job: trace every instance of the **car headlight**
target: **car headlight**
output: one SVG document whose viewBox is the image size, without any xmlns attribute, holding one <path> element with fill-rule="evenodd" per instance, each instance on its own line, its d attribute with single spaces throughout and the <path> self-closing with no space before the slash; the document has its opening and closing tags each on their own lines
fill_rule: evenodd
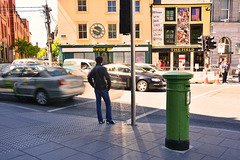
<svg viewBox="0 0 240 160">
<path fill-rule="evenodd" d="M 152 78 L 152 81 L 157 82 L 159 82 L 162 81 L 158 78 Z"/>
</svg>

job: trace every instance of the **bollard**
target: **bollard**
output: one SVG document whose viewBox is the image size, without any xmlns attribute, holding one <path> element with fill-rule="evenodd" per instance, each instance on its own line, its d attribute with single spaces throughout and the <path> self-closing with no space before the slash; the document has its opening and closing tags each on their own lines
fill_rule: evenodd
<svg viewBox="0 0 240 160">
<path fill-rule="evenodd" d="M 170 72 L 163 75 L 163 76 L 167 81 L 167 94 L 166 115 L 166 131 L 165 146 L 170 149 L 183 151 L 189 149 L 189 105 L 191 100 L 190 81 L 189 81 L 193 76 L 193 74 L 182 72 Z"/>
</svg>

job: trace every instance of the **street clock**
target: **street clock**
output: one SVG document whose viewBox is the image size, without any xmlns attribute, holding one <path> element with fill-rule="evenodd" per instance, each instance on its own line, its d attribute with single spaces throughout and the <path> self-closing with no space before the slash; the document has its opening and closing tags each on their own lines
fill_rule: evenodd
<svg viewBox="0 0 240 160">
<path fill-rule="evenodd" d="M 105 29 L 103 25 L 99 23 L 97 23 L 93 24 L 90 28 L 90 32 L 92 36 L 92 37 L 97 38 L 102 38 L 103 37 L 105 33 Z"/>
</svg>

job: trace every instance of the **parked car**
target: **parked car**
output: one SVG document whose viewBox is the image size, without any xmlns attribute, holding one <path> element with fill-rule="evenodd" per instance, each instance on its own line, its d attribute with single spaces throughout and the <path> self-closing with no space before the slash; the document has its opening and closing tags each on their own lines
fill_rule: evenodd
<svg viewBox="0 0 240 160">
<path fill-rule="evenodd" d="M 144 63 L 136 63 L 136 66 L 140 67 L 147 71 L 151 73 L 153 73 L 157 74 L 162 75 L 166 73 L 166 71 L 165 71 L 159 67 L 156 66 L 156 65 Z"/>
<path fill-rule="evenodd" d="M 89 72 L 96 64 L 97 63 L 93 60 L 87 59 L 80 59 L 74 58 L 72 59 L 65 59 L 63 64 L 63 68 L 67 68 L 73 66 L 75 67 L 80 71 L 84 73 L 84 76 L 83 77 L 85 81 L 87 78 L 87 76 Z"/>
<path fill-rule="evenodd" d="M 83 82 L 83 77 L 79 76 L 72 75 L 66 72 L 66 70 L 60 67 L 54 67 L 35 65 L 26 65 L 22 66 L 19 66 L 4 74 L 0 78 L 0 90 L 2 94 L 7 94 L 11 93 L 19 98 L 26 97 L 30 97 L 35 99 L 38 104 L 42 105 L 46 105 L 50 100 L 55 99 L 62 99 L 71 98 L 77 95 L 81 95 L 85 90 L 85 86 Z"/>
<path fill-rule="evenodd" d="M 136 89 L 139 91 L 144 92 L 148 90 L 156 89 L 160 89 L 165 90 L 166 88 L 166 83 L 164 79 L 163 79 L 161 75 L 150 73 L 140 67 L 136 66 Z M 127 84 L 127 79 L 128 81 L 130 77 L 131 79 L 131 69 L 130 65 L 126 64 L 106 64 L 108 65 L 104 65 L 109 73 L 111 77 L 112 76 L 116 76 L 120 77 L 125 84 Z M 127 85 L 126 88 L 128 88 Z"/>
</svg>

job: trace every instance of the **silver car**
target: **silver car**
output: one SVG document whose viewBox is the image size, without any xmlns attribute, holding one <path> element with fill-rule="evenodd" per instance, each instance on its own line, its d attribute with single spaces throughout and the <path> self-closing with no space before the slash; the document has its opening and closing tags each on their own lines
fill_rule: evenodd
<svg viewBox="0 0 240 160">
<path fill-rule="evenodd" d="M 62 99 L 71 98 L 77 95 L 81 95 L 85 90 L 85 86 L 83 82 L 83 78 L 80 76 L 75 76 L 68 73 L 63 68 L 59 67 L 35 66 L 21 66 L 16 68 L 6 73 L 0 77 L 0 89 L 1 93 L 14 93 L 18 98 L 25 97 L 30 97 L 35 98 L 36 102 L 41 105 L 46 105 L 50 100 L 55 99 Z"/>
</svg>

